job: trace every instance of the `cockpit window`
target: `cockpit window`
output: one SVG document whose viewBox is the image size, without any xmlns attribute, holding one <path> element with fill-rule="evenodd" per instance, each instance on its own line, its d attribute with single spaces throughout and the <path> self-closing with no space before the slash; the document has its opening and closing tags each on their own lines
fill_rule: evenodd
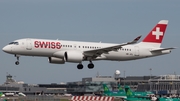
<svg viewBox="0 0 180 101">
<path fill-rule="evenodd" d="M 9 45 L 13 44 L 15 42 L 10 42 Z"/>
<path fill-rule="evenodd" d="M 19 43 L 18 42 L 14 42 L 15 45 L 19 45 Z"/>
<path fill-rule="evenodd" d="M 19 45 L 19 43 L 17 42 L 10 42 L 9 45 L 15 44 L 13 45 Z"/>
</svg>

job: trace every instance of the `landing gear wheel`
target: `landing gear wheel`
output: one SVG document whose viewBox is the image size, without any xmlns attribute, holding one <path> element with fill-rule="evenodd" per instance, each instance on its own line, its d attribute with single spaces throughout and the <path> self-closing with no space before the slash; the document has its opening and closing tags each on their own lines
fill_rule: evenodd
<svg viewBox="0 0 180 101">
<path fill-rule="evenodd" d="M 19 65 L 19 61 L 16 61 L 15 64 L 18 65 Z"/>
<path fill-rule="evenodd" d="M 78 64 L 77 67 L 79 69 L 83 69 L 83 65 L 82 64 Z"/>
<path fill-rule="evenodd" d="M 88 68 L 91 69 L 95 68 L 94 67 L 94 65 L 95 64 L 92 63 L 88 64 Z"/>
</svg>

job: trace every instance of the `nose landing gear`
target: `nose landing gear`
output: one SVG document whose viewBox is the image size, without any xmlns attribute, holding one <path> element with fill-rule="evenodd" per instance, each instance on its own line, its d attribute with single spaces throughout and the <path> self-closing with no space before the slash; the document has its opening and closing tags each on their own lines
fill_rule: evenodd
<svg viewBox="0 0 180 101">
<path fill-rule="evenodd" d="M 19 61 L 16 61 L 15 64 L 18 65 L 19 65 Z"/>
<path fill-rule="evenodd" d="M 17 65 L 19 65 L 19 56 L 15 55 L 15 56 L 17 59 L 18 60 L 14 63 Z"/>
</svg>

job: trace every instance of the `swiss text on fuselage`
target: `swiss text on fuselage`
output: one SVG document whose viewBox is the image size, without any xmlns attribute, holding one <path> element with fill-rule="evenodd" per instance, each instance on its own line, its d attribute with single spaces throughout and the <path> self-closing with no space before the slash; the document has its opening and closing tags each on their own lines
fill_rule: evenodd
<svg viewBox="0 0 180 101">
<path fill-rule="evenodd" d="M 34 47 L 37 48 L 47 48 L 56 49 L 60 49 L 61 47 L 61 43 L 60 42 L 56 42 L 42 41 L 34 41 Z"/>
</svg>

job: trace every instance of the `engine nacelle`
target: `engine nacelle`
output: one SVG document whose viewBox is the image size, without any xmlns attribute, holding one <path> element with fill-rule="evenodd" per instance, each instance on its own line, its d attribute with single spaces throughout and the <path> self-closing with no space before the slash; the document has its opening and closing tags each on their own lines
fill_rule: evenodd
<svg viewBox="0 0 180 101">
<path fill-rule="evenodd" d="M 64 55 L 66 51 L 58 51 L 54 53 L 53 56 L 54 57 L 63 58 L 64 60 Z"/>
<path fill-rule="evenodd" d="M 54 57 L 49 57 L 48 59 L 49 63 L 60 64 L 64 64 L 65 62 L 63 59 Z"/>
<path fill-rule="evenodd" d="M 64 60 L 67 62 L 71 62 L 78 63 L 82 62 L 84 55 L 83 56 L 82 52 L 76 51 L 66 51 L 64 54 Z"/>
</svg>

